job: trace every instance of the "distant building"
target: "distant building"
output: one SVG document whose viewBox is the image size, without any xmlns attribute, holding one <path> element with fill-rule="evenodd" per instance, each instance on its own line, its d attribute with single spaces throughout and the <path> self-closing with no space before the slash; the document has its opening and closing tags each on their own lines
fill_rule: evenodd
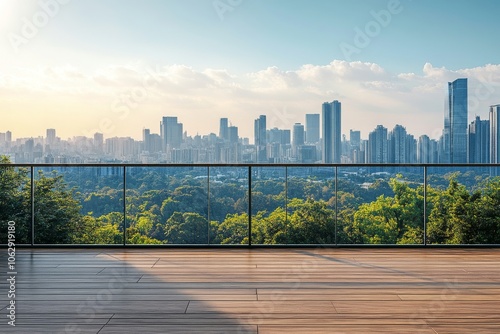
<svg viewBox="0 0 500 334">
<path fill-rule="evenodd" d="M 163 145 L 164 150 L 171 149 L 177 149 L 181 147 L 183 135 L 183 124 L 178 122 L 177 117 L 163 117 L 160 126 L 160 134 L 162 139 Z"/>
<path fill-rule="evenodd" d="M 490 107 L 489 117 L 490 129 L 490 163 L 496 163 L 494 164 L 500 163 L 500 105 L 494 105 Z"/>
<path fill-rule="evenodd" d="M 266 119 L 266 115 L 262 115 L 254 121 L 254 140 L 256 156 L 256 162 L 263 163 L 267 162 L 267 144 Z"/>
<path fill-rule="evenodd" d="M 466 77 L 448 83 L 448 92 L 445 107 L 444 124 L 442 149 L 443 149 L 442 159 L 444 163 L 467 163 L 467 133 L 468 111 L 468 86 Z"/>
<path fill-rule="evenodd" d="M 305 142 L 311 144 L 315 144 L 319 142 L 320 140 L 320 114 L 306 114 L 305 135 Z"/>
<path fill-rule="evenodd" d="M 490 159 L 490 125 L 488 120 L 480 120 L 480 117 L 477 116 L 475 120 L 471 122 L 468 128 L 468 163 L 489 163 Z"/>
<path fill-rule="evenodd" d="M 388 151 L 387 128 L 379 124 L 374 131 L 370 132 L 366 150 L 365 151 L 366 156 L 365 161 L 367 163 L 375 163 L 375 164 L 388 162 Z"/>
<path fill-rule="evenodd" d="M 228 122 L 228 118 L 222 118 L 220 119 L 219 138 L 220 138 L 226 141 L 229 140 L 229 130 Z"/>
<path fill-rule="evenodd" d="M 327 102 L 323 103 L 322 109 L 323 151 L 323 163 L 340 163 L 341 161 L 342 146 L 341 137 L 341 103 L 336 100 L 330 103 Z"/>
</svg>

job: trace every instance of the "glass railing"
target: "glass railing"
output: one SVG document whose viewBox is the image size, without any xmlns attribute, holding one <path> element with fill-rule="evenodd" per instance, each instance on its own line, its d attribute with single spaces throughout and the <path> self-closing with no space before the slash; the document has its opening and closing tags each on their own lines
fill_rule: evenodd
<svg viewBox="0 0 500 334">
<path fill-rule="evenodd" d="M 16 245 L 197 245 L 205 246 L 238 245 L 244 246 L 263 245 L 320 245 L 325 246 L 364 245 L 500 245 L 500 166 L 491 164 L 471 165 L 317 165 L 60 165 L 2 164 L 0 168 L 0 244 L 6 244 L 10 225 L 16 224 Z"/>
</svg>

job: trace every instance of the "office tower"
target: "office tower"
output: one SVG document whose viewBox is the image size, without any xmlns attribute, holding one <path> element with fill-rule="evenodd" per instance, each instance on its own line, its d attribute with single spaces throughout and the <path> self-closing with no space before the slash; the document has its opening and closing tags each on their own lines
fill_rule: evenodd
<svg viewBox="0 0 500 334">
<path fill-rule="evenodd" d="M 468 128 L 468 163 L 489 163 L 490 147 L 490 126 L 488 120 L 480 120 L 480 117 L 476 116 L 476 120 L 472 121 Z"/>
<path fill-rule="evenodd" d="M 355 131 L 351 129 L 350 132 L 350 140 L 349 138 L 350 146 L 354 149 L 360 149 L 361 138 L 360 131 Z"/>
<path fill-rule="evenodd" d="M 164 150 L 171 149 L 179 149 L 182 143 L 183 133 L 183 124 L 178 122 L 177 117 L 163 117 L 160 126 L 160 134 L 163 142 L 163 146 Z"/>
<path fill-rule="evenodd" d="M 266 115 L 262 115 L 257 119 L 255 120 L 254 125 L 254 141 L 256 152 L 256 161 L 259 163 L 263 163 L 267 162 L 267 145 L 266 134 L 267 136 L 266 127 Z"/>
<path fill-rule="evenodd" d="M 320 115 L 318 114 L 306 114 L 306 131 L 305 129 L 306 135 L 305 142 L 312 144 L 315 144 L 319 142 L 320 138 Z"/>
<path fill-rule="evenodd" d="M 228 126 L 228 139 L 231 144 L 233 144 L 238 143 L 239 139 L 238 131 L 238 127 L 234 126 L 230 126 L 229 128 Z"/>
<path fill-rule="evenodd" d="M 93 145 L 95 150 L 99 152 L 103 152 L 104 148 L 104 143 L 103 134 L 101 133 L 95 133 L 94 136 Z"/>
<path fill-rule="evenodd" d="M 56 139 L 56 130 L 54 129 L 47 129 L 46 132 L 46 144 L 51 145 L 53 145 L 55 143 Z"/>
<path fill-rule="evenodd" d="M 407 163 L 409 159 L 407 158 L 409 157 L 407 149 L 409 148 L 407 142 L 407 133 L 404 127 L 400 125 L 396 125 L 393 130 L 389 132 L 388 141 L 388 163 Z"/>
<path fill-rule="evenodd" d="M 303 125 L 299 123 L 295 123 L 293 127 L 292 151 L 292 156 L 299 161 L 300 161 L 299 154 L 299 150 L 305 143 L 305 132 L 304 127 Z"/>
<path fill-rule="evenodd" d="M 219 138 L 224 140 L 225 141 L 229 140 L 228 125 L 228 119 L 226 118 L 221 118 L 220 121 Z"/>
<path fill-rule="evenodd" d="M 7 131 L 6 134 L 6 138 L 5 140 L 7 144 L 10 144 L 12 140 L 12 133 L 11 131 Z"/>
<path fill-rule="evenodd" d="M 284 145 L 290 145 L 291 143 L 291 131 L 288 129 L 285 129 L 281 130 L 281 144 Z"/>
<path fill-rule="evenodd" d="M 342 150 L 341 141 L 341 103 L 336 100 L 330 103 L 324 102 L 322 108 L 322 115 L 323 157 L 323 163 L 341 163 L 341 148 Z"/>
<path fill-rule="evenodd" d="M 143 151 L 150 152 L 151 152 L 151 136 L 150 129 L 143 129 Z"/>
<path fill-rule="evenodd" d="M 500 163 L 500 105 L 494 105 L 490 107 L 489 117 L 490 129 L 490 163 Z"/>
<path fill-rule="evenodd" d="M 298 149 L 299 147 L 304 145 L 305 143 L 305 138 L 304 127 L 303 125 L 299 123 L 295 123 L 293 127 L 293 140 L 292 144 L 293 144 L 295 154 L 298 155 Z"/>
<path fill-rule="evenodd" d="M 268 133 L 268 142 L 272 144 L 275 143 L 277 143 L 281 144 L 282 140 L 282 130 L 279 129 L 275 127 L 275 128 L 269 130 Z"/>
<path fill-rule="evenodd" d="M 381 125 L 378 125 L 374 131 L 370 132 L 366 150 L 365 151 L 366 159 L 365 158 L 366 163 L 387 163 L 388 159 L 388 150 L 387 129 Z"/>
<path fill-rule="evenodd" d="M 443 133 L 443 162 L 448 163 L 467 163 L 467 133 L 468 111 L 468 95 L 467 78 L 462 78 L 448 83 L 448 93 L 445 105 L 444 130 Z"/>
<path fill-rule="evenodd" d="M 417 157 L 418 163 L 422 163 L 423 164 L 427 163 L 431 163 L 431 151 L 430 138 L 426 135 L 421 135 L 418 140 Z"/>
</svg>

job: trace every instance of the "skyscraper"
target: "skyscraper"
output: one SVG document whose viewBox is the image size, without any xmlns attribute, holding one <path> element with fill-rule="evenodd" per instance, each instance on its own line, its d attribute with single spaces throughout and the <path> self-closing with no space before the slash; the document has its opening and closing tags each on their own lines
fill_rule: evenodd
<svg viewBox="0 0 500 334">
<path fill-rule="evenodd" d="M 468 163 L 489 163 L 490 159 L 489 157 L 490 153 L 490 126 L 488 120 L 480 120 L 480 116 L 476 116 L 476 120 L 472 121 L 468 128 Z"/>
<path fill-rule="evenodd" d="M 305 142 L 306 142 L 310 144 L 315 144 L 319 142 L 320 138 L 320 115 L 318 114 L 306 114 L 306 127 L 305 132 L 306 130 L 306 135 Z"/>
<path fill-rule="evenodd" d="M 379 124 L 374 131 L 369 134 L 369 139 L 367 145 L 367 150 L 365 151 L 366 157 L 366 163 L 388 163 L 388 151 L 387 128 Z"/>
<path fill-rule="evenodd" d="M 267 147 L 266 149 L 267 144 L 266 135 L 267 135 L 266 128 L 266 115 L 262 115 L 254 121 L 254 141 L 256 152 L 256 158 L 257 162 L 262 163 L 267 162 Z"/>
<path fill-rule="evenodd" d="M 46 144 L 51 145 L 53 145 L 55 143 L 56 139 L 56 130 L 54 129 L 47 129 L 46 132 Z"/>
<path fill-rule="evenodd" d="M 336 100 L 330 103 L 324 102 L 322 108 L 322 118 L 323 154 L 323 163 L 341 163 L 341 157 L 342 144 L 341 139 L 341 103 Z"/>
<path fill-rule="evenodd" d="M 220 121 L 219 137 L 225 141 L 229 140 L 228 125 L 228 118 L 221 118 Z"/>
<path fill-rule="evenodd" d="M 444 127 L 443 136 L 443 162 L 448 163 L 467 163 L 467 133 L 468 111 L 468 93 L 467 78 L 462 78 L 448 83 L 448 92 L 445 107 Z"/>
<path fill-rule="evenodd" d="M 304 146 L 305 142 L 305 138 L 304 127 L 303 125 L 299 123 L 295 123 L 293 127 L 293 150 L 296 157 L 298 156 L 298 153 L 299 147 Z"/>
<path fill-rule="evenodd" d="M 160 126 L 160 134 L 162 139 L 164 150 L 169 149 L 180 148 L 182 143 L 183 129 L 183 124 L 178 122 L 177 117 L 163 117 Z"/>
<path fill-rule="evenodd" d="M 396 125 L 393 130 L 389 133 L 388 140 L 388 163 L 408 163 L 409 157 L 407 138 L 407 132 L 405 128 L 400 125 Z"/>
<path fill-rule="evenodd" d="M 489 117 L 490 129 L 490 163 L 500 163 L 500 105 L 494 105 L 490 107 Z"/>
</svg>

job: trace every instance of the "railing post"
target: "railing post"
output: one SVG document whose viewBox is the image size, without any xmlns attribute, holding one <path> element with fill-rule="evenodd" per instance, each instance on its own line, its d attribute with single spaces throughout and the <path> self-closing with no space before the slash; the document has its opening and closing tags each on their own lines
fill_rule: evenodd
<svg viewBox="0 0 500 334">
<path fill-rule="evenodd" d="M 210 208 L 211 210 L 210 203 L 210 168 L 211 167 L 207 166 L 207 245 L 210 245 Z"/>
<path fill-rule="evenodd" d="M 252 192 L 251 188 L 252 184 L 252 167 L 248 165 L 248 246 L 252 247 Z"/>
<path fill-rule="evenodd" d="M 34 166 L 30 166 L 30 183 L 31 181 L 30 187 L 31 207 L 31 246 L 34 246 L 35 242 L 35 207 L 34 194 L 35 190 L 34 177 Z"/>
<path fill-rule="evenodd" d="M 126 166 L 123 166 L 123 211 L 123 245 L 125 248 L 126 244 Z"/>
<path fill-rule="evenodd" d="M 427 196 L 427 167 L 428 166 L 424 165 L 424 191 L 423 195 L 424 199 L 423 212 L 424 217 L 423 218 L 423 224 L 424 224 L 423 228 L 424 232 L 423 241 L 424 246 L 428 245 L 427 244 Z"/>
<path fill-rule="evenodd" d="M 338 200 L 338 191 L 337 187 L 338 183 L 338 167 L 336 164 L 335 169 L 335 182 L 334 186 L 335 200 L 335 234 L 334 232 L 335 238 L 335 245 L 338 246 Z"/>
<path fill-rule="evenodd" d="M 287 235 L 288 233 L 288 168 L 286 165 L 285 170 L 285 226 L 285 230 L 286 240 L 289 240 Z"/>
</svg>

